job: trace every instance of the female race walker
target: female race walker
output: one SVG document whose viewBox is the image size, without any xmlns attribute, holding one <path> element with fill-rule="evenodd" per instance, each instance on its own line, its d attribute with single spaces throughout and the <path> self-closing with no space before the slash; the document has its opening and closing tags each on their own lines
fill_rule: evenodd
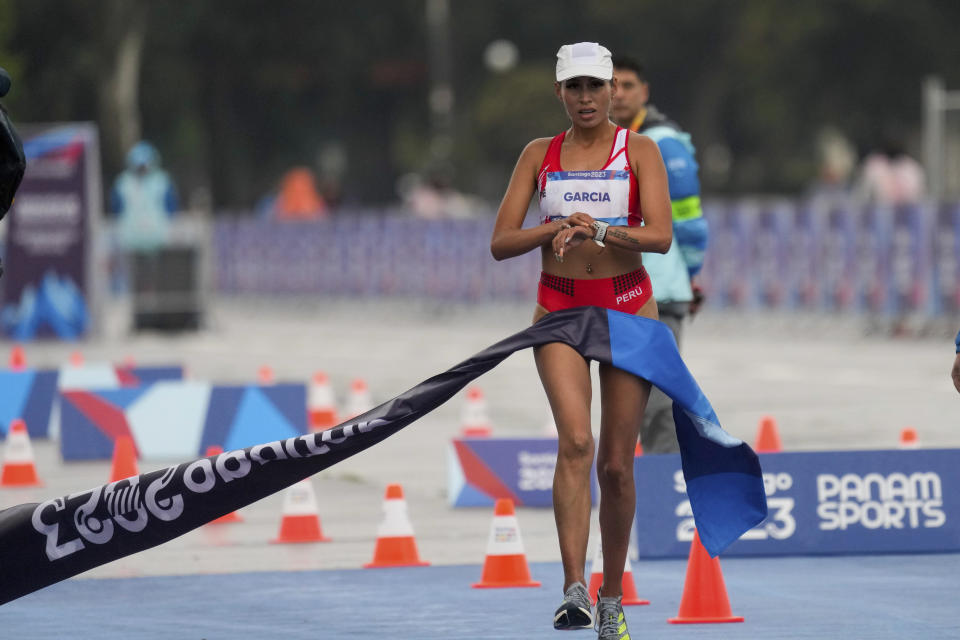
<svg viewBox="0 0 960 640">
<path fill-rule="evenodd" d="M 641 259 L 641 252 L 667 252 L 673 236 L 667 176 L 657 145 L 651 139 L 619 127 L 608 119 L 611 97 L 615 90 L 610 51 L 594 42 L 561 46 L 557 56 L 555 91 L 573 125 L 555 137 L 532 140 L 521 153 L 499 210 L 491 242 L 491 252 L 498 261 L 541 248 L 542 270 L 534 321 L 553 311 L 590 304 L 657 319 L 657 309 Z M 554 618 L 555 629 L 593 628 L 594 617 L 584 577 L 591 510 L 590 474 L 595 446 L 590 422 L 591 382 L 588 362 L 568 345 L 554 342 L 534 349 L 537 367 L 560 434 L 553 488 L 553 503 L 565 578 L 564 599 Z M 596 469 L 601 492 L 599 509 L 604 573 L 595 620 L 601 640 L 629 640 L 621 604 L 621 585 L 635 503 L 633 456 L 651 384 L 626 372 L 601 363 L 599 372 L 602 413 Z M 542 216 L 540 226 L 521 229 L 533 193 L 538 194 Z"/>
</svg>

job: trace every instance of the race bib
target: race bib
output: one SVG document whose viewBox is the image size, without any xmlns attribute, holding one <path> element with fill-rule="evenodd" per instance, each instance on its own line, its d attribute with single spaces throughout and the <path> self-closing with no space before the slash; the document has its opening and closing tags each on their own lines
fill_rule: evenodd
<svg viewBox="0 0 960 640">
<path fill-rule="evenodd" d="M 545 185 L 540 200 L 541 220 L 545 221 L 555 216 L 568 216 L 578 212 L 586 213 L 595 218 L 605 219 L 626 216 L 628 212 L 630 189 L 630 170 L 595 170 L 593 171 L 563 171 L 547 173 Z"/>
</svg>

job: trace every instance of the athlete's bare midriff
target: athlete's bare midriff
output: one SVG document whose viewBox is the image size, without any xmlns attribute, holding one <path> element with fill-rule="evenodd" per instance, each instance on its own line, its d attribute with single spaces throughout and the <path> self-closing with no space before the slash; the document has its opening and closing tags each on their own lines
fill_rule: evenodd
<svg viewBox="0 0 960 640">
<path fill-rule="evenodd" d="M 602 248 L 589 238 L 578 246 L 565 252 L 562 263 L 556 260 L 551 243 L 541 246 L 542 269 L 544 273 L 568 278 L 583 279 L 606 278 L 617 276 L 639 269 L 642 265 L 641 253 L 615 247 L 609 244 Z"/>
</svg>

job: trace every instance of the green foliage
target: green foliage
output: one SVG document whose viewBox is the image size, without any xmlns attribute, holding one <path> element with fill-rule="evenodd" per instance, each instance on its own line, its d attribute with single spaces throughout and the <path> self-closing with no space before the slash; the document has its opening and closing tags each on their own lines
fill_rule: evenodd
<svg viewBox="0 0 960 640">
<path fill-rule="evenodd" d="M 8 71 L 13 77 L 17 77 L 20 72 L 20 58 L 11 52 L 10 43 L 16 28 L 17 22 L 17 17 L 14 4 L 12 0 L 0 0 L 0 65 Z"/>
<path fill-rule="evenodd" d="M 783 0 L 581 1 L 566 0 L 465 2 L 450 0 L 450 60 L 456 97 L 451 174 L 460 188 L 497 201 L 520 151 L 531 138 L 555 135 L 567 122 L 552 92 L 554 53 L 563 42 L 596 39 L 615 51 L 640 57 L 648 66 L 654 103 L 690 130 L 699 149 L 727 147 L 734 161 L 729 176 L 704 179 L 708 191 L 799 191 L 816 174 L 813 140 L 820 128 L 830 125 L 845 133 L 863 153 L 892 131 L 905 135 L 917 152 L 921 79 L 931 73 L 942 75 L 950 88 L 960 88 L 955 40 L 960 4 L 952 0 L 826 0 L 822 2 L 787 2 Z M 105 117 L 103 87 L 130 9 L 143 9 L 147 15 L 139 97 L 143 135 L 156 143 L 186 195 L 197 186 L 211 186 L 217 207 L 249 208 L 293 165 L 315 166 L 318 149 L 334 142 L 347 149 L 349 168 L 343 187 L 348 200 L 377 203 L 393 200 L 395 177 L 407 171 L 430 171 L 429 50 L 425 0 L 335 2 L 331 0 L 0 0 L 0 63 L 14 74 L 16 90 L 5 103 L 18 121 L 97 120 L 108 140 L 117 124 Z M 483 48 L 502 37 L 519 46 L 519 66 L 499 75 L 483 67 Z M 106 182 L 120 166 L 123 150 L 104 145 Z"/>
</svg>

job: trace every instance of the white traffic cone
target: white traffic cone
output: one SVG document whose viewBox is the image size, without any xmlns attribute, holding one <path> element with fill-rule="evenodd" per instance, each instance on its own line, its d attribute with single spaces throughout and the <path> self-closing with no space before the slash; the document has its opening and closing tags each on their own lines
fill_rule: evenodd
<svg viewBox="0 0 960 640">
<path fill-rule="evenodd" d="M 412 525 L 407 514 L 407 508 L 401 484 L 392 484 L 387 487 L 383 504 L 384 518 L 378 528 L 378 534 L 372 562 L 365 564 L 365 568 L 399 567 L 412 566 L 428 566 L 429 562 L 422 561 L 419 556 L 416 544 Z"/>
<path fill-rule="evenodd" d="M 362 378 L 356 378 L 351 383 L 350 393 L 348 397 L 347 407 L 345 411 L 345 417 L 349 420 L 366 412 L 373 408 L 373 402 L 366 381 Z"/>
<path fill-rule="evenodd" d="M 43 484 L 38 477 L 29 436 L 25 423 L 22 419 L 13 419 L 10 424 L 5 443 L 3 467 L 0 473 L 0 487 L 35 487 Z"/>
<path fill-rule="evenodd" d="M 542 584 L 532 580 L 524 550 L 518 522 L 514 509 L 513 501 L 509 499 L 498 499 L 495 504 L 494 516 L 489 535 L 485 562 L 482 573 L 481 581 L 472 585 L 475 588 L 538 587 Z"/>
<path fill-rule="evenodd" d="M 629 552 L 625 557 L 625 565 L 621 585 L 623 597 L 622 605 L 650 605 L 649 600 L 644 600 L 639 598 L 632 573 Z M 588 588 L 592 601 L 596 604 L 599 590 L 603 582 L 603 566 L 602 543 L 598 536 L 595 554 L 592 562 L 590 578 Z"/>
<path fill-rule="evenodd" d="M 467 391 L 467 397 L 461 413 L 462 436 L 467 438 L 488 437 L 492 434 L 492 428 L 487 413 L 487 404 L 482 389 L 476 386 L 472 386 Z"/>
<path fill-rule="evenodd" d="M 325 542 L 331 540 L 323 536 L 313 487 L 310 477 L 290 486 L 284 493 L 283 513 L 280 530 L 277 539 L 270 540 L 274 543 L 292 543 Z"/>
<path fill-rule="evenodd" d="M 310 429 L 317 432 L 337 425 L 337 414 L 334 395 L 327 374 L 323 372 L 316 372 L 312 379 L 308 397 L 308 407 Z"/>
</svg>

